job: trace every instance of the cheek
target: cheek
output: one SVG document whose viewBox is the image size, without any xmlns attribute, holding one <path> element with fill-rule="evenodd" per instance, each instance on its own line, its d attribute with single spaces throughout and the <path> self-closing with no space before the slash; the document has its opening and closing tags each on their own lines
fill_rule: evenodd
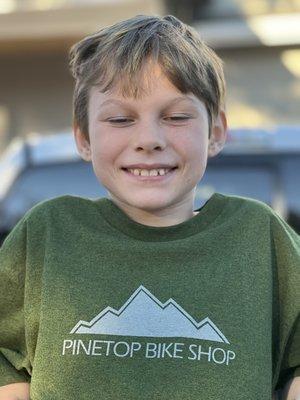
<svg viewBox="0 0 300 400">
<path fill-rule="evenodd" d="M 108 162 L 116 159 L 122 150 L 122 144 L 120 140 L 114 136 L 109 134 L 109 132 L 102 132 L 98 131 L 96 136 L 95 134 L 91 144 L 92 150 L 92 154 L 95 162 L 101 163 L 104 162 Z"/>
<path fill-rule="evenodd" d="M 123 149 L 122 143 L 111 136 L 112 135 L 104 134 L 102 136 L 98 135 L 98 140 L 92 144 L 92 163 L 95 174 L 100 181 L 104 184 L 108 182 L 113 177 L 115 177 L 121 164 L 120 160 Z"/>
<path fill-rule="evenodd" d="M 193 186 L 197 185 L 202 178 L 204 174 L 206 168 L 207 162 L 207 142 L 203 137 L 203 133 L 198 131 L 193 135 L 189 135 L 184 137 L 180 143 L 181 153 L 184 159 L 186 176 L 186 183 Z"/>
<path fill-rule="evenodd" d="M 207 140 L 203 140 L 203 133 L 199 132 L 200 131 L 195 131 L 188 135 L 183 135 L 179 138 L 177 147 L 179 152 L 183 155 L 187 162 L 193 164 L 203 165 L 203 163 L 206 163 L 207 155 Z"/>
</svg>

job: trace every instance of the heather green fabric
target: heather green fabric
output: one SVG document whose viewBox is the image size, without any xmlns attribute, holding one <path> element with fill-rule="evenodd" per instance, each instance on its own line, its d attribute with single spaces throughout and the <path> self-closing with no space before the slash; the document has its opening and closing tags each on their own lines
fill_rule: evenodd
<svg viewBox="0 0 300 400">
<path fill-rule="evenodd" d="M 268 205 L 252 199 L 215 193 L 193 218 L 181 224 L 162 228 L 145 226 L 132 221 L 108 199 L 92 200 L 66 196 L 39 204 L 26 214 L 3 244 L 0 255 L 0 385 L 26 381 L 31 382 L 31 400 L 115 400 L 134 399 L 270 400 L 272 391 L 284 384 L 289 377 L 299 374 L 300 358 L 299 294 L 300 238 Z"/>
</svg>

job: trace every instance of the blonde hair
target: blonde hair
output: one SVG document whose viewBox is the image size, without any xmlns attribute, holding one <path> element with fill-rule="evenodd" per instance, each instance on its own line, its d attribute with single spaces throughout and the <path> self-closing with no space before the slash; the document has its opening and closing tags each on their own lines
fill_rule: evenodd
<svg viewBox="0 0 300 400">
<path fill-rule="evenodd" d="M 162 17 L 154 16 L 138 15 L 129 19 L 118 22 L 86 37 L 71 47 L 69 58 L 70 71 L 75 79 L 75 86 L 73 100 L 73 121 L 88 138 L 88 104 L 89 92 L 92 86 L 97 85 L 101 91 L 106 92 L 119 85 L 122 95 L 137 98 L 142 95 L 145 90 L 141 85 L 140 75 L 151 60 L 159 64 L 163 72 L 173 85 L 184 94 L 191 93 L 203 101 L 208 112 L 210 125 L 219 112 L 224 102 L 225 90 L 225 82 L 222 62 L 215 52 L 204 43 L 195 29 L 171 15 Z"/>
</svg>

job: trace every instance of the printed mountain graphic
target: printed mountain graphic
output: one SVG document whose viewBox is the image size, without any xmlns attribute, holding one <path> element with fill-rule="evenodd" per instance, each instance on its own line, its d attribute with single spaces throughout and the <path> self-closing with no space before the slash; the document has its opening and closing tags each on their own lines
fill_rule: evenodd
<svg viewBox="0 0 300 400">
<path fill-rule="evenodd" d="M 128 336 L 159 337 L 180 337 L 207 340 L 225 343 L 230 343 L 223 334 L 209 318 L 206 318 L 197 323 L 186 311 L 171 298 L 162 304 L 151 292 L 141 285 L 130 297 L 118 311 L 111 307 L 107 307 L 89 322 L 80 320 L 75 326 L 70 333 L 83 334 L 104 334 Z"/>
</svg>

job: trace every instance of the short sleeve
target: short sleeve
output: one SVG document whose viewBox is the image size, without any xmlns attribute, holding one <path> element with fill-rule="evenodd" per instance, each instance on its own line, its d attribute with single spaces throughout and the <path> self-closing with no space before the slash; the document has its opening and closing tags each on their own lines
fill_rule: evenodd
<svg viewBox="0 0 300 400">
<path fill-rule="evenodd" d="M 31 366 L 27 356 L 27 352 L 25 334 L 24 311 L 24 292 L 26 269 L 26 222 L 23 218 L 17 225 L 4 242 L 0 250 L 0 386 L 18 382 L 30 382 L 31 370 Z"/>
<path fill-rule="evenodd" d="M 271 219 L 272 252 L 274 264 L 273 307 L 273 387 L 276 390 L 284 387 L 287 381 L 296 376 L 300 376 L 300 274 L 300 236 L 279 216 L 275 213 Z"/>
</svg>

